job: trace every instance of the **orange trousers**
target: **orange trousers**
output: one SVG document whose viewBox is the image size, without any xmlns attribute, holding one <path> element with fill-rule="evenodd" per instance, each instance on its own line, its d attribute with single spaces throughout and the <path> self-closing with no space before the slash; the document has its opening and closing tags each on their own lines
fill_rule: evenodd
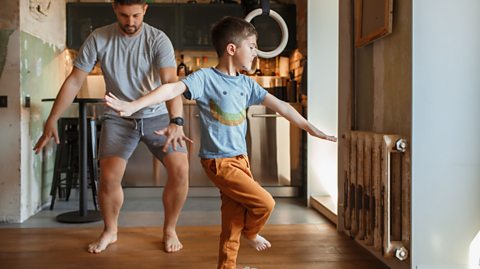
<svg viewBox="0 0 480 269">
<path fill-rule="evenodd" d="M 256 237 L 267 221 L 274 207 L 275 202 L 271 195 L 254 180 L 250 168 L 250 164 L 247 156 L 239 155 L 239 156 L 228 158 L 206 159 L 201 160 L 202 165 L 208 176 L 215 185 L 219 188 L 222 202 L 221 209 L 222 225 L 222 229 L 220 237 L 219 252 L 218 269 L 236 269 L 236 261 L 240 244 L 240 239 L 242 234 L 247 238 L 252 239 Z"/>
</svg>

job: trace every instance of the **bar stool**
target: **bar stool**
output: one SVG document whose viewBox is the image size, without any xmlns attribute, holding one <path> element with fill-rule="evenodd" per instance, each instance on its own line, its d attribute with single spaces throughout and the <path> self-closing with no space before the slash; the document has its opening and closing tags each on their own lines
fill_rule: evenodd
<svg viewBox="0 0 480 269">
<path fill-rule="evenodd" d="M 54 167 L 54 172 L 50 194 L 52 197 L 51 199 L 50 210 L 52 210 L 58 193 L 58 198 L 64 198 L 68 202 L 72 187 L 78 186 L 79 170 L 79 146 L 78 135 L 79 122 L 78 118 L 69 118 L 65 117 L 58 120 L 58 129 L 60 142 L 57 146 Z M 98 210 L 96 198 L 97 190 L 98 169 L 97 148 L 99 135 L 98 134 L 99 129 L 97 121 L 93 118 L 87 118 L 88 134 L 88 169 L 89 185 L 92 191 L 93 202 L 96 210 Z"/>
</svg>

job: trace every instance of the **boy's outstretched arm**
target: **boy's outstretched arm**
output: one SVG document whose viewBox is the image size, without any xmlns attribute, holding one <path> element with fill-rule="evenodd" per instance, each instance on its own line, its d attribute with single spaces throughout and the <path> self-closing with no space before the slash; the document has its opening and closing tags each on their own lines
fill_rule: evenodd
<svg viewBox="0 0 480 269">
<path fill-rule="evenodd" d="M 306 131 L 311 135 L 319 138 L 335 142 L 337 141 L 337 137 L 327 135 L 321 131 L 308 121 L 297 111 L 289 104 L 285 102 L 280 100 L 274 96 L 268 93 L 265 98 L 262 104 L 273 110 L 281 115 L 289 121 L 300 128 Z"/>
<path fill-rule="evenodd" d="M 170 100 L 183 93 L 186 89 L 186 86 L 183 82 L 180 81 L 172 83 L 164 84 L 140 98 L 131 102 L 125 101 L 119 99 L 111 93 L 105 96 L 106 105 L 117 111 L 121 116 L 129 116 L 142 108 L 146 107 L 166 101 Z"/>
</svg>

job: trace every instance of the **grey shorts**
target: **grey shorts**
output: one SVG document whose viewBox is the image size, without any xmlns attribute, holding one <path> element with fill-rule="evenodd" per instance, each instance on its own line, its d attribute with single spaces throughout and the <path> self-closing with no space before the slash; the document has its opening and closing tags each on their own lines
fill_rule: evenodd
<svg viewBox="0 0 480 269">
<path fill-rule="evenodd" d="M 138 145 L 140 141 L 144 142 L 147 146 L 152 154 L 161 161 L 167 155 L 173 152 L 187 152 L 186 147 L 177 146 L 175 151 L 170 145 L 166 153 L 162 150 L 166 140 L 166 136 L 154 134 L 154 131 L 166 128 L 169 124 L 169 114 L 164 114 L 155 117 L 138 119 L 130 119 L 112 115 L 104 115 L 101 131 L 99 146 L 99 159 L 107 157 L 119 157 L 128 160 Z"/>
</svg>

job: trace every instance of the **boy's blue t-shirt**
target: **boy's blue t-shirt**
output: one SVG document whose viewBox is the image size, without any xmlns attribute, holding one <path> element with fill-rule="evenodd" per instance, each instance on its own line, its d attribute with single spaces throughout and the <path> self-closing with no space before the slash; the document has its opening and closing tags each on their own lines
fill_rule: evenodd
<svg viewBox="0 0 480 269">
<path fill-rule="evenodd" d="M 247 154 L 246 139 L 247 124 L 246 117 L 246 111 L 249 106 L 262 103 L 267 93 L 259 84 L 247 76 L 240 74 L 236 76 L 230 76 L 220 72 L 214 68 L 203 68 L 191 74 L 182 80 L 188 88 L 184 94 L 187 99 L 196 100 L 200 115 L 201 141 L 199 156 L 202 158 L 224 158 Z"/>
</svg>

